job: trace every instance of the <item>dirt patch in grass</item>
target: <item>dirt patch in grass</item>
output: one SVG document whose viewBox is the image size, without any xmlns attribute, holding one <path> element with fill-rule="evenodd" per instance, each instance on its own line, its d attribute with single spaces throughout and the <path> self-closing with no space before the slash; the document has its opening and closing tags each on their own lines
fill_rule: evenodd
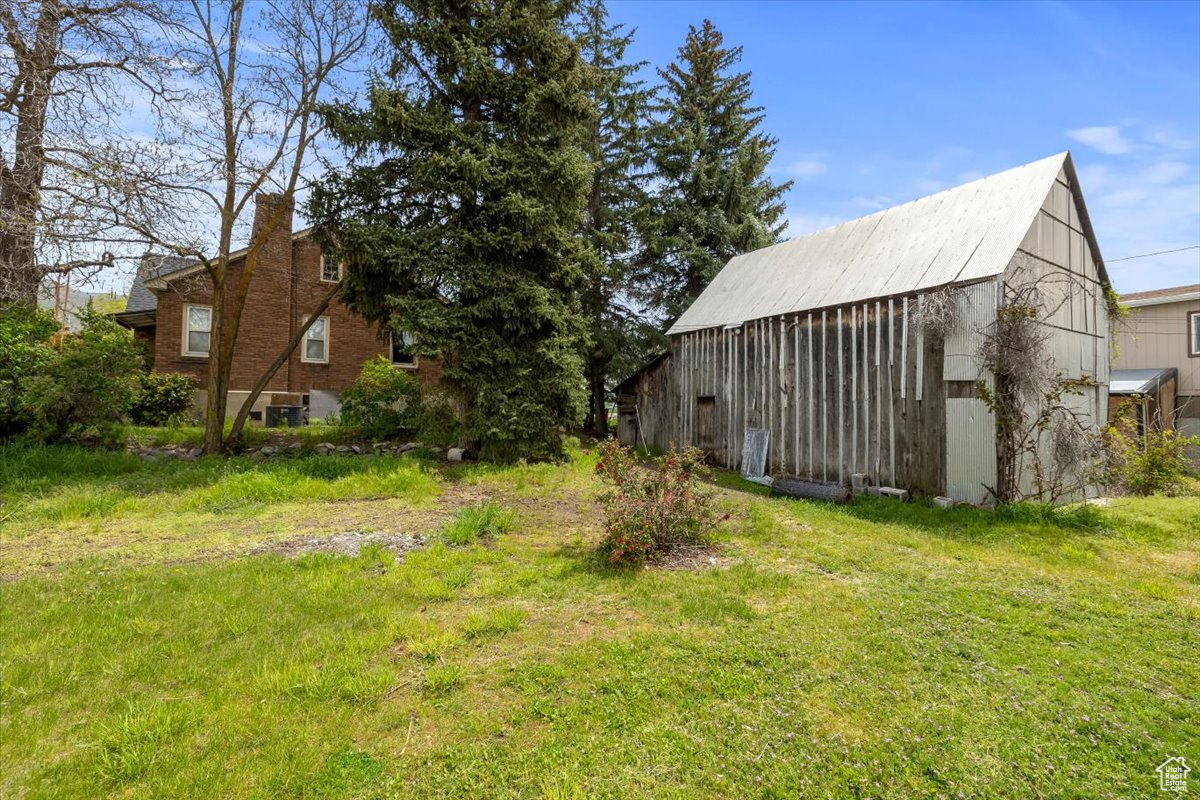
<svg viewBox="0 0 1200 800">
<path fill-rule="evenodd" d="M 312 553 L 326 553 L 348 556 L 357 556 L 364 546 L 377 545 L 401 558 L 406 552 L 425 546 L 429 540 L 426 536 L 419 534 L 386 533 L 369 531 L 349 531 L 324 535 L 303 536 L 257 547 L 252 551 L 254 554 L 271 553 L 293 558 Z"/>
<path fill-rule="evenodd" d="M 716 545 L 676 545 L 667 551 L 655 562 L 647 567 L 668 570 L 702 570 L 728 566 L 733 560 L 722 548 Z"/>
</svg>

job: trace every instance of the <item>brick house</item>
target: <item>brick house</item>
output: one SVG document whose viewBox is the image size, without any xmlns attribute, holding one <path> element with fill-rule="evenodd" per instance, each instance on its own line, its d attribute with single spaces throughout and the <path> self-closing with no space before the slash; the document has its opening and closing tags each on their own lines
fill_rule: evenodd
<svg viewBox="0 0 1200 800">
<path fill-rule="evenodd" d="M 232 363 L 228 406 L 234 414 L 256 382 L 340 276 L 341 265 L 326 259 L 308 230 L 293 232 L 290 209 L 262 247 L 248 292 Z M 386 355 L 398 369 L 410 370 L 425 386 L 436 386 L 442 372 L 439 360 L 419 358 L 405 350 L 407 337 L 401 332 L 383 332 L 335 300 L 314 324 L 256 402 L 251 418 L 261 421 L 267 404 L 303 404 L 312 416 L 322 418 L 340 408 L 338 397 L 359 373 L 363 362 L 377 355 Z M 154 371 L 187 373 L 197 378 L 196 409 L 204 407 L 212 297 L 211 283 L 199 262 L 170 256 L 145 256 L 130 290 L 125 311 L 114 316 L 119 323 L 133 330 L 135 337 L 146 343 Z M 261 194 L 256 199 L 254 229 L 258 231 L 271 210 L 274 196 Z M 230 280 L 236 280 L 245 259 L 245 250 L 230 254 Z"/>
</svg>

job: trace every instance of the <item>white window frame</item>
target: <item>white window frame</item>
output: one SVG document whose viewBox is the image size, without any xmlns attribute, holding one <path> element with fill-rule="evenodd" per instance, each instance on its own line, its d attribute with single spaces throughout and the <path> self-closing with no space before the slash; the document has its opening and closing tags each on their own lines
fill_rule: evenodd
<svg viewBox="0 0 1200 800">
<path fill-rule="evenodd" d="M 415 370 L 418 366 L 419 358 L 414 353 L 412 363 L 396 362 L 393 357 L 395 351 L 394 338 L 397 332 L 394 331 L 389 334 L 389 359 L 393 366 L 397 368 Z"/>
<path fill-rule="evenodd" d="M 1196 349 L 1197 340 L 1200 335 L 1200 311 L 1188 312 L 1188 327 L 1187 331 L 1188 335 L 1188 357 L 1200 357 L 1200 349 Z"/>
<path fill-rule="evenodd" d="M 201 304 L 183 304 L 181 347 L 181 355 L 185 357 L 200 358 L 208 358 L 211 350 L 212 318 L 212 306 Z M 188 348 L 191 330 L 190 325 L 190 311 L 194 308 L 206 309 L 209 313 L 209 350 L 201 352 L 192 351 Z"/>
<path fill-rule="evenodd" d="M 325 334 L 324 341 L 323 356 L 320 360 L 308 357 L 308 344 L 312 330 L 311 326 L 306 330 L 301 342 L 301 360 L 303 363 L 324 364 L 329 364 L 330 344 L 330 319 L 327 315 L 317 318 L 324 322 L 324 330 Z"/>
<path fill-rule="evenodd" d="M 344 273 L 344 267 L 342 262 L 337 262 L 337 279 L 331 279 L 327 278 L 325 273 L 326 259 L 325 255 L 321 254 L 319 262 L 319 281 L 325 283 L 336 283 L 343 279 Z"/>
</svg>

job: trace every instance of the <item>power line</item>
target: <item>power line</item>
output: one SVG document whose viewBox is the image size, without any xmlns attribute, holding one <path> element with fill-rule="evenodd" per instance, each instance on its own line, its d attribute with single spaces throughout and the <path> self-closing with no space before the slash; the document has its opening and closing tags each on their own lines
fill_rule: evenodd
<svg viewBox="0 0 1200 800">
<path fill-rule="evenodd" d="M 1143 254 L 1114 259 L 1107 259 L 1105 263 L 1111 263 L 1154 256 L 1180 252 L 1197 249 L 1200 249 L 1200 244 L 1186 247 Z"/>
</svg>

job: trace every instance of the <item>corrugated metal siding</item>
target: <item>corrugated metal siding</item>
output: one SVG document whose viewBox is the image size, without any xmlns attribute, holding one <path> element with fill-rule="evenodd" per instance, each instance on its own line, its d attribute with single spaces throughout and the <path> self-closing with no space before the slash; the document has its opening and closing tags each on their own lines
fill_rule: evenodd
<svg viewBox="0 0 1200 800">
<path fill-rule="evenodd" d="M 973 282 L 1002 273 L 1035 218 L 1069 155 L 1063 153 L 825 230 L 733 258 L 671 329 L 671 334 L 736 324 L 750 320 L 901 295 L 954 282 Z"/>
<path fill-rule="evenodd" d="M 958 501 L 980 504 L 988 499 L 988 488 L 996 485 L 996 434 L 994 416 L 979 399 L 948 396 L 946 400 L 946 495 Z M 961 288 L 956 297 L 957 314 L 955 328 L 946 335 L 943 376 L 946 381 L 984 381 L 991 385 L 991 377 L 983 367 L 978 355 L 986 333 L 996 320 L 1000 289 L 998 280 L 991 280 Z"/>
<path fill-rule="evenodd" d="M 985 333 L 995 323 L 998 304 L 998 282 L 993 280 L 964 287 L 957 296 L 957 326 L 946 336 L 943 374 L 945 380 L 973 381 L 979 378 L 982 368 L 978 355 Z"/>
<path fill-rule="evenodd" d="M 961 502 L 983 504 L 988 498 L 988 487 L 996 486 L 996 434 L 994 417 L 982 400 L 971 398 L 946 398 L 947 469 L 947 496 Z"/>
</svg>

